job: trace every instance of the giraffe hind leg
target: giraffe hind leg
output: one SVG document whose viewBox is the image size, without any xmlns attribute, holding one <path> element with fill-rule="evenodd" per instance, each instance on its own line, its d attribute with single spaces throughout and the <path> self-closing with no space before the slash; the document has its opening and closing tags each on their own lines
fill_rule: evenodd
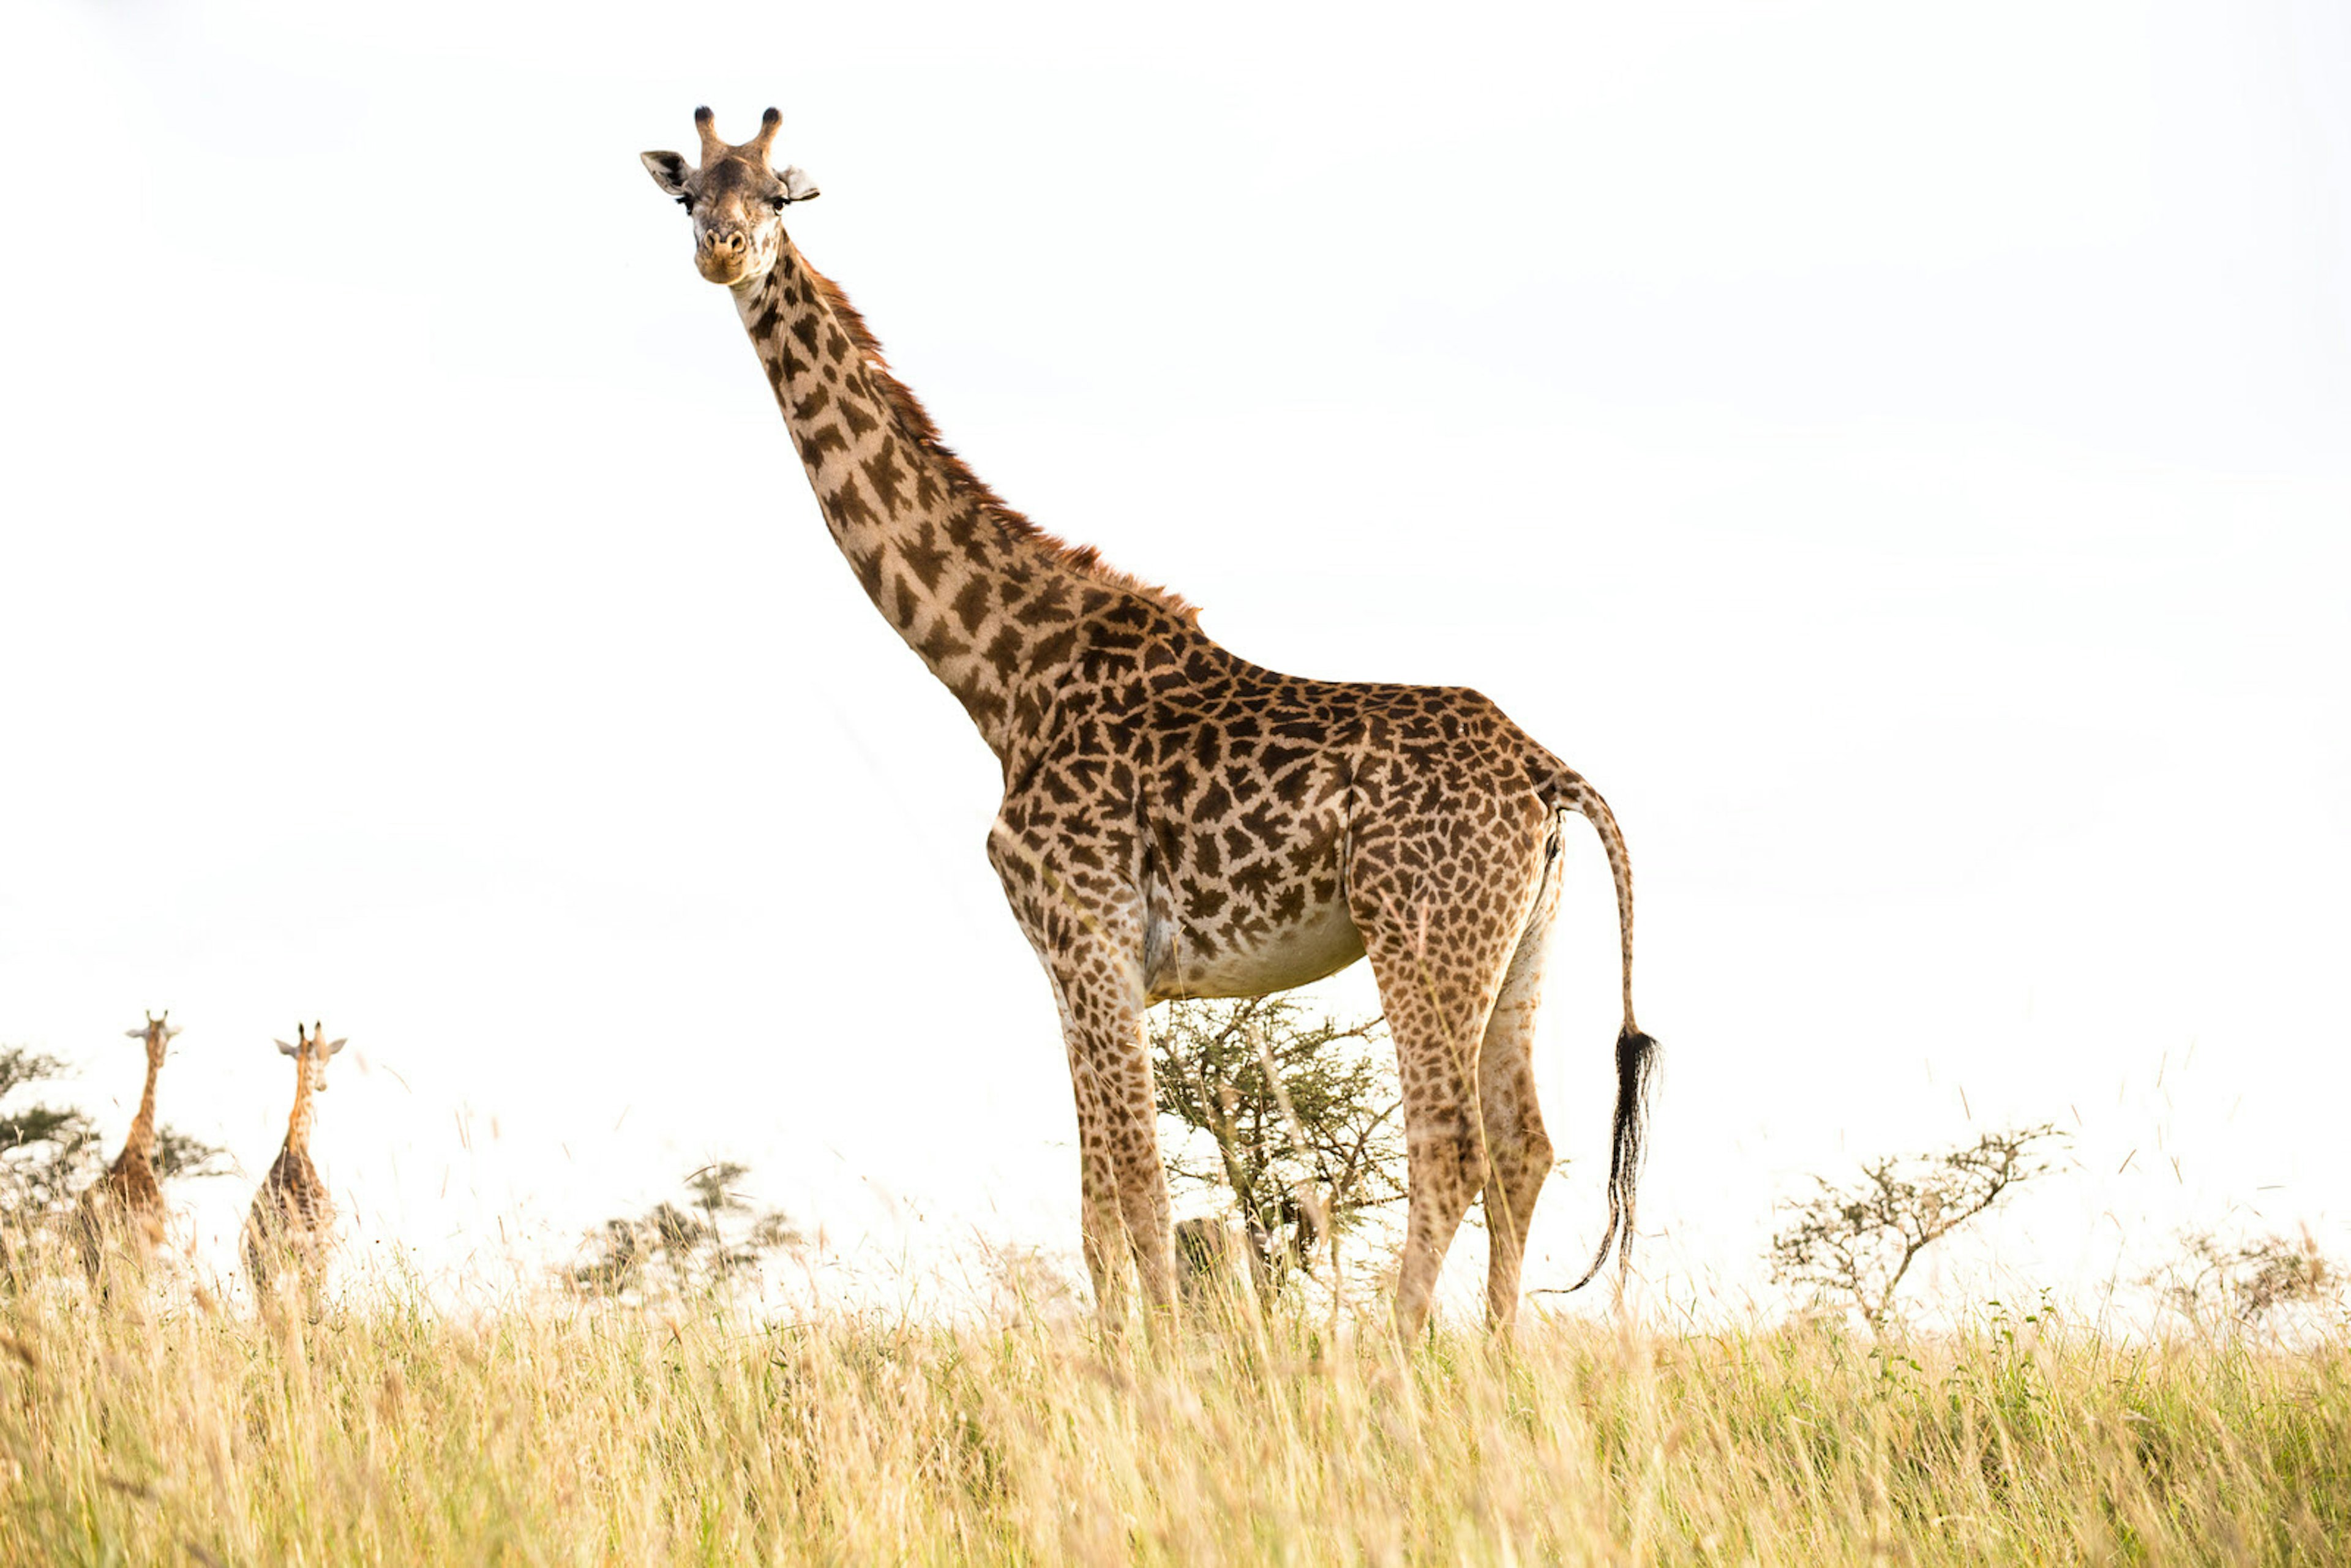
<svg viewBox="0 0 2351 1568">
<path fill-rule="evenodd" d="M 1540 842 L 1504 874 L 1467 876 L 1467 893 L 1450 898 L 1436 888 L 1390 899 L 1379 882 L 1368 880 L 1353 898 L 1398 1059 L 1405 1113 L 1408 1190 L 1406 1230 L 1397 1274 L 1395 1317 L 1400 1333 L 1415 1336 L 1426 1323 L 1445 1256 L 1469 1205 L 1489 1180 L 1487 1122 L 1480 1106 L 1481 1043 L 1538 886 Z M 1516 890 L 1496 898 L 1497 886 Z"/>
<path fill-rule="evenodd" d="M 1534 1208 L 1552 1171 L 1555 1153 L 1541 1119 L 1532 1066 L 1532 1043 L 1552 925 L 1560 889 L 1555 860 L 1547 860 L 1533 911 L 1510 961 L 1486 1030 L 1479 1057 L 1479 1103 L 1486 1140 L 1488 1169 L 1483 1196 L 1489 1236 L 1488 1311 L 1489 1325 L 1507 1332 L 1515 1322 L 1526 1242 Z"/>
</svg>

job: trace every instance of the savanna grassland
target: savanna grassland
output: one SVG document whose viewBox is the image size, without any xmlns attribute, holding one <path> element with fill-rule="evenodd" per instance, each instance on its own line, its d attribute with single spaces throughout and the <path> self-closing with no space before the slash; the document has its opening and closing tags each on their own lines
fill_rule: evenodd
<svg viewBox="0 0 2351 1568">
<path fill-rule="evenodd" d="M 1692 1334 L 1531 1320 L 1510 1347 L 1459 1326 L 1402 1354 L 1379 1322 L 1199 1313 L 1155 1336 L 1106 1344 L 1082 1315 L 1042 1310 L 953 1324 L 844 1313 L 773 1322 L 716 1300 L 643 1308 L 549 1292 L 455 1314 L 394 1287 L 315 1310 L 259 1312 L 204 1296 L 99 1311 L 74 1284 L 0 1300 L 0 1558 L 11 1563 L 1508 1562 L 1633 1563 L 2336 1562 L 2351 1543 L 2351 1352 L 2340 1335 L 2296 1349 L 2233 1340 L 2115 1341 L 2053 1324 L 1989 1318 L 1958 1335 L 1883 1340 L 1812 1325 Z"/>
</svg>

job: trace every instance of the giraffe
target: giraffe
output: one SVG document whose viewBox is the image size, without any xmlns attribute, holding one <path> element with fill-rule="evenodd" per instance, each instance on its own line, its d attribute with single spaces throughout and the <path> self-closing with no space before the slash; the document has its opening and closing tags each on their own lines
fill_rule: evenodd
<svg viewBox="0 0 2351 1568">
<path fill-rule="evenodd" d="M 1130 1251 L 1146 1303 L 1165 1311 L 1177 1289 L 1168 1192 L 1157 1139 L 1144 1009 L 1165 998 L 1255 996 L 1322 978 L 1368 955 L 1398 1053 L 1407 1144 L 1407 1214 L 1394 1311 L 1407 1337 L 1426 1323 L 1439 1267 L 1468 1205 L 1482 1195 L 1490 1224 L 1487 1315 L 1504 1333 L 1515 1320 L 1528 1223 L 1554 1155 L 1537 1104 L 1530 1044 L 1555 911 L 1563 817 L 1580 813 L 1596 829 L 1614 880 L 1624 980 L 1605 1229 L 1581 1287 L 1615 1255 L 1628 1268 L 1653 1041 L 1634 1020 L 1630 860 L 1615 820 L 1597 791 L 1472 689 L 1293 678 L 1249 663 L 1207 636 L 1192 605 L 1046 533 L 1007 505 L 950 450 L 840 288 L 807 263 L 784 228 L 785 209 L 819 193 L 803 171 L 772 166 L 776 109 L 748 142 L 726 144 L 707 109 L 697 109 L 698 164 L 671 151 L 642 154 L 653 181 L 691 214 L 697 273 L 730 291 L 833 538 L 870 601 L 960 704 L 1001 765 L 1004 792 L 986 848 L 1014 915 L 1044 967 L 1060 1015 L 1079 1122 L 1081 1239 L 1104 1325 L 1127 1318 Z"/>
<path fill-rule="evenodd" d="M 86 1274 L 94 1285 L 101 1284 L 107 1262 L 119 1259 L 141 1268 L 163 1239 L 167 1212 L 152 1163 L 156 1141 L 155 1099 L 157 1080 L 170 1042 L 183 1029 L 168 1023 L 168 1009 L 163 1015 L 148 1014 L 144 1027 L 125 1031 L 128 1037 L 143 1042 L 147 1066 L 140 1106 L 120 1153 L 99 1179 L 83 1190 L 77 1199 L 74 1228 Z"/>
<path fill-rule="evenodd" d="M 325 1062 L 343 1048 L 346 1040 L 324 1040 L 323 1025 L 314 1022 L 307 1033 L 298 1021 L 298 1044 L 276 1041 L 278 1051 L 295 1059 L 297 1083 L 286 1138 L 254 1199 L 242 1235 L 242 1252 L 257 1292 L 266 1292 L 285 1266 L 306 1282 L 316 1283 L 335 1219 L 332 1200 L 308 1154 L 315 1114 L 315 1094 L 326 1091 Z"/>
</svg>

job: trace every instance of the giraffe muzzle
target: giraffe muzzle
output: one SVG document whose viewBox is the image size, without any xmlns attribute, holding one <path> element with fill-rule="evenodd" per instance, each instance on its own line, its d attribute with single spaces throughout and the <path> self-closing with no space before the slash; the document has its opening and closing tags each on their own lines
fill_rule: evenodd
<svg viewBox="0 0 2351 1568">
<path fill-rule="evenodd" d="M 737 280 L 747 259 L 749 249 L 747 236 L 738 230 L 723 235 L 706 231 L 698 241 L 695 260 L 698 271 L 710 282 L 729 283 Z"/>
</svg>

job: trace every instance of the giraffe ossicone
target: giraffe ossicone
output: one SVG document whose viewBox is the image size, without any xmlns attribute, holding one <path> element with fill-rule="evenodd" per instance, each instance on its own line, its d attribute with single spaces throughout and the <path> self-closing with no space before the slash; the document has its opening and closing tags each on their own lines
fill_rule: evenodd
<svg viewBox="0 0 2351 1568">
<path fill-rule="evenodd" d="M 1605 849 L 1617 898 L 1623 980 L 1606 1232 L 1581 1286 L 1614 1253 L 1628 1267 L 1653 1042 L 1633 1017 L 1631 868 L 1621 831 L 1599 794 L 1474 690 L 1294 678 L 1249 663 L 1206 635 L 1191 605 L 1045 533 L 1007 505 L 950 450 L 841 290 L 807 263 L 784 230 L 784 210 L 815 191 L 802 173 L 770 166 L 780 114 L 770 108 L 752 141 L 729 145 L 698 110 L 699 165 L 668 151 L 642 155 L 656 183 L 692 214 L 696 271 L 730 290 L 831 535 L 869 599 L 961 705 L 1001 764 L 1005 791 L 987 847 L 1013 911 L 1044 967 L 1061 1015 L 1077 1105 L 1084 1251 L 1105 1322 L 1123 1319 L 1130 1252 L 1148 1301 L 1175 1302 L 1174 1239 L 1142 1017 L 1159 999 L 1259 995 L 1322 977 L 1368 954 L 1399 1055 L 1410 1193 L 1395 1313 L 1406 1333 L 1425 1322 L 1439 1266 L 1468 1204 L 1482 1194 L 1489 1222 L 1489 1314 L 1499 1326 L 1515 1319 L 1528 1222 L 1553 1158 L 1537 1103 L 1531 1056 L 1564 814 L 1589 819 Z"/>
</svg>

